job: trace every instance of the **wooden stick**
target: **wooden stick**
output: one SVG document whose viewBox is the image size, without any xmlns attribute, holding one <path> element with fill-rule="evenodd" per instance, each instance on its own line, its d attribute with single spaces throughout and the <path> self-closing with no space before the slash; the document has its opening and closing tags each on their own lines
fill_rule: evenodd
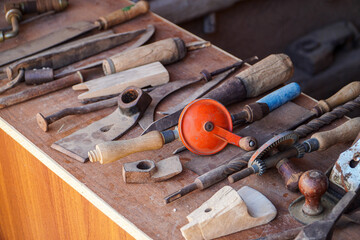
<svg viewBox="0 0 360 240">
<path fill-rule="evenodd" d="M 11 95 L 0 98 L 0 108 L 4 108 L 19 103 L 47 94 L 73 85 L 79 83 L 83 82 L 83 78 L 80 72 L 78 72 L 74 74 L 57 80 L 52 82 L 40 85 Z"/>
</svg>

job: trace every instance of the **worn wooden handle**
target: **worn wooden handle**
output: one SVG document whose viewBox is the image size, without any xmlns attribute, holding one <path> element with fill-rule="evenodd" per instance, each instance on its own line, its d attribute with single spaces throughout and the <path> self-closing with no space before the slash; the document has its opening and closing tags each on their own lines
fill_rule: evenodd
<svg viewBox="0 0 360 240">
<path fill-rule="evenodd" d="M 284 181 L 285 185 L 287 189 L 293 192 L 296 192 L 298 189 L 298 183 L 301 176 L 303 172 L 299 170 L 286 158 L 283 159 L 282 159 L 277 163 L 276 167 L 278 170 Z"/>
<path fill-rule="evenodd" d="M 112 141 L 106 142 L 96 145 L 96 150 L 90 151 L 88 154 L 90 162 L 99 162 L 102 164 L 110 163 L 137 152 L 160 149 L 164 144 L 164 140 L 160 132 L 156 131 L 153 131 L 141 136 L 133 139 L 117 141 Z"/>
<path fill-rule="evenodd" d="M 283 54 L 273 54 L 258 62 L 251 67 L 239 73 L 236 77 L 241 80 L 245 86 L 247 93 L 247 98 L 259 96 L 261 94 L 287 81 L 292 77 L 294 69 L 292 63 L 290 59 L 287 55 Z"/>
<path fill-rule="evenodd" d="M 113 26 L 129 20 L 134 18 L 149 11 L 149 3 L 146 1 L 140 1 L 137 3 L 118 10 L 98 19 L 98 23 L 99 22 L 102 29 L 107 29 Z"/>
<path fill-rule="evenodd" d="M 106 76 L 107 75 L 126 70 L 132 68 L 140 66 L 158 61 L 165 65 L 175 62 L 185 57 L 187 50 L 184 42 L 179 38 L 169 38 L 164 40 L 163 40 L 131 50 L 111 57 L 103 61 L 103 70 Z"/>
<path fill-rule="evenodd" d="M 317 139 L 319 143 L 319 147 L 318 151 L 322 151 L 325 150 L 338 143 L 343 143 L 347 142 L 352 141 L 355 139 L 358 134 L 360 130 L 360 117 L 358 117 L 350 120 L 338 127 L 329 131 L 322 132 L 313 134 L 312 137 Z"/>
<path fill-rule="evenodd" d="M 317 107 L 320 111 L 321 112 L 317 115 L 321 115 L 332 110 L 332 109 L 349 101 L 352 100 L 360 95 L 360 81 L 354 81 L 341 89 L 335 94 L 329 98 L 325 100 L 321 100 L 315 108 Z"/>
</svg>

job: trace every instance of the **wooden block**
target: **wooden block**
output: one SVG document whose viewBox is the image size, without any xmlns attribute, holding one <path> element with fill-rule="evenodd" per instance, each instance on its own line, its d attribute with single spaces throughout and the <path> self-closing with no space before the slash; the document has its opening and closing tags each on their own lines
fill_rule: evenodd
<svg viewBox="0 0 360 240">
<path fill-rule="evenodd" d="M 238 192 L 229 186 L 225 186 L 197 209 L 187 216 L 189 223 L 181 228 L 182 235 L 188 240 L 207 239 L 211 239 L 216 238 L 264 224 L 269 222 L 274 219 L 277 213 L 275 206 L 263 195 L 256 190 L 246 186 L 242 187 Z"/>
<path fill-rule="evenodd" d="M 141 88 L 148 86 L 157 86 L 169 82 L 169 74 L 165 67 L 159 62 L 156 62 L 149 64 L 110 75 L 109 75 L 80 84 L 73 86 L 73 90 L 84 90 L 88 89 L 90 91 L 80 94 L 77 99 L 82 99 L 98 97 L 115 94 L 121 93 L 124 89 L 130 86 L 135 86 Z"/>
</svg>

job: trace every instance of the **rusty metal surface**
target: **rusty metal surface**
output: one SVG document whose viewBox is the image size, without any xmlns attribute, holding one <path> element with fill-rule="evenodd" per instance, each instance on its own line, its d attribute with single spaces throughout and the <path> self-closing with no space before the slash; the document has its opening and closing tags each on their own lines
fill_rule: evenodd
<svg viewBox="0 0 360 240">
<path fill-rule="evenodd" d="M 347 191 L 353 191 L 357 189 L 360 184 L 360 167 L 359 163 L 360 151 L 360 140 L 358 140 L 352 147 L 345 151 L 346 152 L 341 153 L 332 170 L 329 180 Z"/>
<path fill-rule="evenodd" d="M 77 131 L 70 135 L 52 144 L 51 147 L 81 162 L 85 162 L 88 158 L 88 152 L 94 148 L 98 144 L 107 141 L 115 140 L 125 134 L 130 128 L 134 126 L 151 101 L 151 97 L 140 89 L 135 87 L 130 87 L 125 89 L 118 99 L 118 103 L 119 107 L 113 113 L 102 119 L 93 123 L 86 127 Z"/>
<path fill-rule="evenodd" d="M 28 42 L 24 44 L 8 50 L 6 50 L 0 53 L 0 66 L 1 66 L 26 57 L 44 50 L 59 44 L 63 42 L 71 39 L 87 32 L 97 27 L 93 23 L 85 21 L 80 21 L 64 28 L 60 30 L 49 34 L 38 39 L 33 40 Z"/>
</svg>

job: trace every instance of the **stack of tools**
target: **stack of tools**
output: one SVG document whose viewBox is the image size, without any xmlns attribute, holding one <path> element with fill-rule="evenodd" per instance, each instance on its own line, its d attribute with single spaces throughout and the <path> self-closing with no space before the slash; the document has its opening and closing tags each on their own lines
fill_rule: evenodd
<svg viewBox="0 0 360 240">
<path fill-rule="evenodd" d="M 155 25 L 116 34 L 109 28 L 149 12 L 149 3 L 143 0 L 99 18 L 95 22 L 81 21 L 12 49 L 0 52 L 0 66 L 8 79 L 0 88 L 0 94 L 8 94 L 0 97 L 0 108 L 7 107 L 72 86 L 70 92 L 82 105 L 57 105 L 58 109 L 37 109 L 36 119 L 38 126 L 52 138 L 52 148 L 82 163 L 89 161 L 105 164 L 124 159 L 121 163 L 122 180 L 132 188 L 137 183 L 153 183 L 167 180 L 178 181 L 177 175 L 183 172 L 183 159 L 179 156 L 191 156 L 192 160 L 186 163 L 203 161 L 209 168 L 189 184 L 178 184 L 164 200 L 166 204 L 183 204 L 175 201 L 196 190 L 205 190 L 226 179 L 232 184 L 253 174 L 263 176 L 271 168 L 276 167 L 284 181 L 286 189 L 298 194 L 298 189 L 304 195 L 294 201 L 289 208 L 291 216 L 308 226 L 292 229 L 291 234 L 298 239 L 329 238 L 334 225 L 345 212 L 355 209 L 354 199 L 358 199 L 360 182 L 359 168 L 360 154 L 360 117 L 351 119 L 331 130 L 318 132 L 323 127 L 329 125 L 354 110 L 360 108 L 360 82 L 352 82 L 327 99 L 319 101 L 313 109 L 303 107 L 300 85 L 296 83 L 284 84 L 292 79 L 294 67 L 288 55 L 282 54 L 273 54 L 259 61 L 256 56 L 227 65 L 210 65 L 190 79 L 187 74 L 188 68 L 181 69 L 183 61 L 192 61 L 196 54 L 202 55 L 206 50 L 193 51 L 212 46 L 208 41 L 184 41 L 188 38 L 164 35 L 156 36 L 156 41 L 143 46 L 155 33 Z M 190 222 L 180 229 L 185 239 L 212 239 L 266 224 L 275 219 L 278 212 L 272 203 L 273 199 L 248 186 L 241 186 L 238 191 L 226 185 L 186 217 Z M 0 32 L 0 41 L 16 36 L 23 14 L 61 11 L 67 7 L 68 1 L 39 0 L 27 2 L 5 4 L 7 22 L 12 23 L 12 29 Z M 353 146 L 341 154 L 333 168 L 325 174 L 318 170 L 300 171 L 291 163 L 291 159 L 308 157 L 307 153 L 324 151 L 340 143 L 346 143 L 355 139 Z M 79 116 L 69 117 L 101 110 L 108 111 L 97 115 L 97 119 L 86 119 L 81 126 L 55 136 L 56 121 L 72 121 Z M 182 155 L 154 157 L 164 146 L 164 151 L 175 146 L 177 140 L 188 152 Z M 325 66 L 314 64 L 304 67 L 315 72 L 322 70 L 330 63 L 324 62 Z M 136 153 L 147 159 L 138 159 L 136 155 L 129 163 L 123 158 Z M 97 164 L 81 165 L 99 171 L 106 169 Z M 128 44 L 115 54 L 107 51 L 123 44 Z M 92 71 L 98 71 L 101 77 L 86 79 Z M 354 215 L 349 215 L 353 222 L 360 222 Z M 346 40 L 349 36 L 348 29 L 343 33 Z M 312 133 L 312 137 L 300 142 L 301 138 L 307 137 Z M 155 151 L 147 156 L 143 151 Z M 216 158 L 224 158 L 220 161 L 211 161 Z M 308 42 L 305 47 L 314 47 Z M 256 181 L 264 181 L 259 176 Z M 303 58 L 295 54 L 296 59 Z"/>
</svg>

